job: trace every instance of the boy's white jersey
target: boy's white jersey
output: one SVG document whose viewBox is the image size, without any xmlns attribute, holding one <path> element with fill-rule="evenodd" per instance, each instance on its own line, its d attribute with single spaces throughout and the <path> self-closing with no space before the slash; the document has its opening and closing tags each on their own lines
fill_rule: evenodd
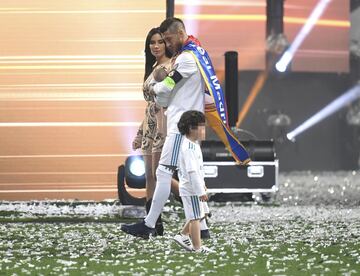
<svg viewBox="0 0 360 276">
<path fill-rule="evenodd" d="M 179 169 L 178 171 L 180 196 L 188 196 L 195 195 L 200 196 L 205 194 L 204 170 L 203 167 L 203 158 L 202 154 L 201 149 L 198 143 L 195 143 L 188 139 L 185 136 L 182 144 L 179 155 Z M 190 178 L 189 173 L 194 173 L 198 176 L 197 179 L 200 179 L 201 183 L 190 182 Z"/>
<path fill-rule="evenodd" d="M 170 98 L 166 112 L 167 120 L 167 133 L 179 133 L 177 124 L 182 114 L 189 110 L 196 110 L 204 113 L 204 110 L 205 84 L 195 60 L 193 56 L 188 52 L 183 52 L 175 59 L 174 68 L 181 74 L 182 78 L 175 86 L 173 90 L 170 93 Z"/>
</svg>

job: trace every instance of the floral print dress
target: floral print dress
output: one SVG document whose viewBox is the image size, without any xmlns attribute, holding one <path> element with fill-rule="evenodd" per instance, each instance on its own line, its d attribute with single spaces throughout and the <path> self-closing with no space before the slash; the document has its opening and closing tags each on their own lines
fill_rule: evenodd
<svg viewBox="0 0 360 276">
<path fill-rule="evenodd" d="M 152 90 L 152 86 L 150 84 L 154 79 L 152 72 L 145 81 L 143 85 L 143 92 L 144 98 L 147 103 L 145 111 L 145 117 L 137 133 L 135 140 L 141 142 L 141 146 L 142 154 L 147 155 L 158 152 L 161 152 L 165 140 L 166 132 L 166 119 L 164 113 L 164 109 L 155 103 L 154 94 Z M 169 69 L 171 65 L 170 59 L 166 64 L 162 64 L 165 68 Z M 161 66 L 155 64 L 153 69 L 155 70 L 157 66 Z"/>
</svg>

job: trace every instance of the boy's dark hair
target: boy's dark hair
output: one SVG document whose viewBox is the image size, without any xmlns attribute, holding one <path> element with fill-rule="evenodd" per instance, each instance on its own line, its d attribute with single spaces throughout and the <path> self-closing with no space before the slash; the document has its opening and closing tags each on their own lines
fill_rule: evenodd
<svg viewBox="0 0 360 276">
<path fill-rule="evenodd" d="M 204 124 L 205 122 L 205 116 L 202 112 L 194 110 L 190 110 L 183 113 L 177 125 L 179 130 L 182 135 L 188 135 L 190 132 L 190 128 L 197 128 L 200 124 Z"/>
<path fill-rule="evenodd" d="M 172 17 L 173 18 L 168 18 L 164 20 L 161 24 L 159 28 L 160 28 L 161 33 L 163 33 L 167 31 L 169 31 L 172 33 L 173 33 L 177 30 L 181 28 L 185 30 L 185 26 L 182 20 L 178 18 Z"/>
</svg>

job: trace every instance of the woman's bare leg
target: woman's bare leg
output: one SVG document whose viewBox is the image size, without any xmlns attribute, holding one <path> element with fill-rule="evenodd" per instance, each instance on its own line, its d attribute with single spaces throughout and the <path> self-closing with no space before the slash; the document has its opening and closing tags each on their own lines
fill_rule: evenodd
<svg viewBox="0 0 360 276">
<path fill-rule="evenodd" d="M 153 166 L 152 155 L 143 155 L 145 167 L 146 188 L 146 199 L 147 201 L 152 198 L 155 188 L 155 180 L 153 174 Z"/>
<path fill-rule="evenodd" d="M 173 178 L 171 181 L 171 191 L 175 196 L 179 197 L 179 182 L 175 179 Z"/>
</svg>

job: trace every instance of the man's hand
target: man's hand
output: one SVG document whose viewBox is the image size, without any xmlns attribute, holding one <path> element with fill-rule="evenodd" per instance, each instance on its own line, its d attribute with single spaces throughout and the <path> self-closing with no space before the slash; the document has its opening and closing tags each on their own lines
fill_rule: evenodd
<svg viewBox="0 0 360 276">
<path fill-rule="evenodd" d="M 199 196 L 201 202 L 202 201 L 208 201 L 208 196 L 205 194 L 201 196 Z"/>
</svg>

